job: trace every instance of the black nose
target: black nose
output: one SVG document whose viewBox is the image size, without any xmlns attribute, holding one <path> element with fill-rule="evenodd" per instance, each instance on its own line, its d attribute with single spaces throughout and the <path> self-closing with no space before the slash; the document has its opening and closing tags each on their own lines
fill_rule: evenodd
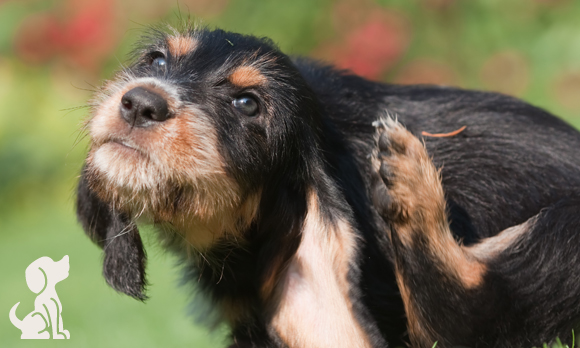
<svg viewBox="0 0 580 348">
<path fill-rule="evenodd" d="M 163 122 L 169 118 L 169 113 L 167 101 L 160 95 L 142 87 L 136 87 L 124 94 L 121 100 L 121 115 L 125 121 L 133 126 L 142 127 L 146 127 L 153 124 L 155 122 Z"/>
</svg>

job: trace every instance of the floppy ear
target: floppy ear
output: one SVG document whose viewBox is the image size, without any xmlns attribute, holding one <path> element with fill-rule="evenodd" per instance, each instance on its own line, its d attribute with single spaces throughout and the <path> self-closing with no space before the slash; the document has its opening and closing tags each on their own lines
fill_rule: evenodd
<svg viewBox="0 0 580 348">
<path fill-rule="evenodd" d="M 146 254 L 137 227 L 131 220 L 128 215 L 114 210 L 110 205 L 104 202 L 90 189 L 87 178 L 86 168 L 83 167 L 77 190 L 77 216 L 86 234 L 104 250 L 103 274 L 108 284 L 116 290 L 140 300 L 146 300 L 145 289 L 146 284 L 145 275 Z"/>
</svg>

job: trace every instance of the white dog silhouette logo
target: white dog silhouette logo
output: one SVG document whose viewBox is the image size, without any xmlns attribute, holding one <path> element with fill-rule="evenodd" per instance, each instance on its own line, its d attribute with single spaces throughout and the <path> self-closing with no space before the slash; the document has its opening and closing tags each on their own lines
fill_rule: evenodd
<svg viewBox="0 0 580 348">
<path fill-rule="evenodd" d="M 16 303 L 12 308 L 9 315 L 12 324 L 22 331 L 21 339 L 48 339 L 51 337 L 54 339 L 70 339 L 70 335 L 69 331 L 63 329 L 62 312 L 62 306 L 55 289 L 55 285 L 59 282 L 67 278 L 69 274 L 69 258 L 67 254 L 60 261 L 56 262 L 49 257 L 42 257 L 31 263 L 26 269 L 25 274 L 27 284 L 31 291 L 38 294 L 34 302 L 34 310 L 21 320 L 16 315 L 16 310 L 20 302 Z"/>
</svg>

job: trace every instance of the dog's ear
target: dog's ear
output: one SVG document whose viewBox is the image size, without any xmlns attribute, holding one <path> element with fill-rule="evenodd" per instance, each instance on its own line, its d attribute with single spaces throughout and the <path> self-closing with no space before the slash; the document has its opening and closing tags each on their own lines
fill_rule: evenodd
<svg viewBox="0 0 580 348">
<path fill-rule="evenodd" d="M 86 234 L 104 250 L 103 274 L 108 284 L 116 290 L 140 300 L 146 300 L 145 289 L 146 284 L 145 275 L 146 254 L 137 227 L 127 214 L 116 211 L 108 204 L 102 201 L 90 187 L 87 179 L 86 168 L 83 168 L 77 190 L 77 216 Z"/>
</svg>

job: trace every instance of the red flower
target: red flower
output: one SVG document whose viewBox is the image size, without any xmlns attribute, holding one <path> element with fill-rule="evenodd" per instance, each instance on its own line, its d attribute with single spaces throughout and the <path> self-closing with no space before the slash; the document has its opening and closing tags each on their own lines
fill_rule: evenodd
<svg viewBox="0 0 580 348">
<path fill-rule="evenodd" d="M 36 63 L 43 63 L 58 56 L 71 64 L 87 70 L 97 70 L 104 60 L 109 57 L 118 40 L 114 18 L 114 5 L 113 0 L 101 0 L 97 1 L 81 0 L 69 0 L 64 4 L 63 8 L 55 9 L 49 12 L 31 15 L 22 22 L 16 36 L 15 49 L 18 55 L 25 61 Z M 66 20 L 64 15 L 59 17 L 58 13 L 66 13 Z"/>
<path fill-rule="evenodd" d="M 336 60 L 337 65 L 343 68 L 347 68 L 360 75 L 370 78 L 377 78 L 385 71 L 391 67 L 402 56 L 406 49 L 408 44 L 408 36 L 405 30 L 398 25 L 388 22 L 378 16 L 376 16 L 362 26 L 356 29 L 347 36 L 344 52 Z"/>
<path fill-rule="evenodd" d="M 386 10 L 373 3 L 366 1 L 361 2 L 350 0 L 345 0 L 335 5 L 334 16 L 334 25 L 338 38 L 330 43 L 324 44 L 315 51 L 314 55 L 332 62 L 341 68 L 348 69 L 357 74 L 373 79 L 377 79 L 389 69 L 402 57 L 410 42 L 410 27 L 403 15 L 390 10 Z"/>
</svg>

